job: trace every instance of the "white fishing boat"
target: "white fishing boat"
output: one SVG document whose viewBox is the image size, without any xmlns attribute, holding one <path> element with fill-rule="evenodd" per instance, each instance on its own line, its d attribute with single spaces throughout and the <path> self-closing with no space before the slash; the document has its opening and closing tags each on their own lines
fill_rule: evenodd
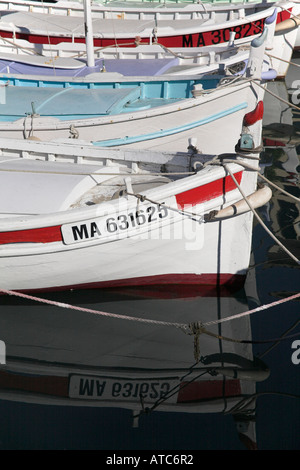
<svg viewBox="0 0 300 470">
<path fill-rule="evenodd" d="M 0 108 L 0 136 L 22 139 L 35 138 L 46 140 L 74 137 L 91 142 L 102 147 L 116 147 L 123 146 L 139 149 L 157 149 L 169 151 L 186 151 L 190 140 L 204 153 L 215 153 L 234 152 L 236 143 L 240 136 L 241 124 L 244 114 L 253 111 L 263 98 L 265 89 L 264 70 L 266 64 L 268 77 L 270 70 L 264 60 L 265 39 L 267 27 L 264 32 L 252 42 L 249 59 L 245 71 L 240 75 L 225 76 L 216 74 L 187 76 L 127 77 L 114 74 L 103 74 L 94 80 L 90 77 L 72 78 L 68 81 L 54 77 L 22 76 L 8 78 L 4 75 L 0 76 L 2 96 Z M 216 133 L 221 137 L 217 140 Z"/>
<path fill-rule="evenodd" d="M 242 282 L 247 271 L 250 253 L 253 215 L 242 195 L 251 196 L 254 205 L 263 205 L 272 195 L 267 186 L 256 192 L 257 173 L 246 169 L 244 154 L 256 157 L 261 145 L 261 103 L 257 109 L 245 117 L 238 147 L 242 156 L 235 154 L 229 156 L 228 165 L 213 156 L 195 153 L 161 152 L 99 148 L 79 141 L 42 142 L 1 139 L 1 177 L 0 272 L 0 284 L 4 289 L 37 290 L 164 284 L 221 285 Z"/>
<path fill-rule="evenodd" d="M 93 38 L 90 42 L 89 47 L 103 48 L 108 46 L 119 47 L 158 43 L 169 48 L 185 48 L 218 45 L 230 42 L 230 33 L 235 32 L 235 40 L 237 45 L 249 45 L 253 38 L 260 34 L 263 29 L 266 19 L 274 13 L 274 4 L 262 2 L 257 4 L 243 4 L 243 8 L 238 4 L 223 5 L 208 4 L 204 6 L 200 4 L 196 5 L 180 4 L 175 7 L 169 5 L 149 8 L 149 4 L 135 9 L 130 3 L 125 15 L 124 9 L 110 6 L 97 5 L 91 10 L 86 7 L 86 18 L 84 23 L 82 6 L 79 2 L 75 6 L 80 6 L 80 15 L 73 14 L 71 8 L 68 14 L 56 14 L 56 10 L 47 9 L 44 3 L 46 13 L 35 12 L 33 7 L 28 11 L 14 11 L 8 10 L 3 12 L 0 23 L 0 32 L 2 40 L 12 41 L 18 46 L 18 40 L 29 42 L 36 53 L 42 54 L 47 51 L 49 45 L 53 46 L 52 57 L 55 53 L 56 44 L 65 43 L 77 44 L 84 43 L 87 30 L 93 29 Z M 295 43 L 297 32 L 297 26 L 285 28 L 284 22 L 298 15 L 300 7 L 297 3 L 283 1 L 276 3 L 277 13 L 277 29 L 281 25 L 272 42 L 269 46 L 273 62 L 272 66 L 276 69 L 279 77 L 285 76 Z M 91 17 L 92 10 L 93 21 Z"/>
<path fill-rule="evenodd" d="M 18 45 L 0 39 L 0 74 L 6 77 L 22 75 L 37 75 L 57 77 L 70 81 L 70 77 L 86 77 L 90 75 L 92 80 L 96 80 L 97 75 L 103 79 L 103 73 L 116 73 L 126 76 L 136 76 L 183 75 L 217 73 L 221 74 L 242 72 L 246 67 L 249 57 L 249 47 L 236 47 L 233 39 L 230 45 L 211 46 L 200 48 L 175 48 L 171 50 L 157 44 L 149 45 L 141 45 L 134 48 L 126 48 L 110 47 L 93 51 L 94 64 L 89 67 L 85 45 L 74 47 L 67 43 L 58 46 L 59 50 L 54 53 L 51 47 L 48 49 L 49 55 L 43 51 L 43 55 L 37 54 L 33 49 L 27 48 L 26 41 L 18 41 Z M 270 58 L 266 55 L 266 61 L 271 62 Z"/>
<path fill-rule="evenodd" d="M 4 102 L 0 108 L 0 136 L 16 139 L 34 139 L 46 140 L 74 138 L 91 142 L 102 147 L 122 147 L 140 149 L 159 149 L 167 151 L 186 151 L 192 138 L 195 145 L 203 152 L 233 152 L 240 133 L 241 122 L 244 114 L 254 109 L 257 103 L 257 95 L 261 102 L 265 89 L 245 78 L 238 79 L 233 83 L 223 83 L 216 74 L 209 78 L 199 79 L 187 76 L 186 79 L 171 77 L 136 78 L 132 77 L 111 77 L 107 74 L 104 81 L 97 83 L 98 87 L 90 88 L 90 81 L 83 78 L 72 82 L 72 86 L 64 87 L 66 81 L 49 78 L 45 87 L 40 87 L 37 77 L 32 77 L 31 83 L 38 86 L 28 86 L 28 77 L 23 81 L 18 78 L 9 81 L 9 85 L 1 88 L 4 93 Z M 217 132 L 219 139 L 215 138 Z"/>
</svg>

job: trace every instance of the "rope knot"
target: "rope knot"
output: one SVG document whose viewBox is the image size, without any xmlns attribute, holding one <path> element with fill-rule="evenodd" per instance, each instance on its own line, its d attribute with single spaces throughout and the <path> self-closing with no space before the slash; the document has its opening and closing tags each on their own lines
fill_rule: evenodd
<svg viewBox="0 0 300 470">
<path fill-rule="evenodd" d="M 140 194 L 136 194 L 136 197 L 142 202 L 143 202 L 147 199 L 146 198 L 145 196 Z"/>
<path fill-rule="evenodd" d="M 135 43 L 135 46 L 139 46 L 142 40 L 140 36 L 136 36 L 134 43 Z"/>
<path fill-rule="evenodd" d="M 199 338 L 200 334 L 204 332 L 205 328 L 203 327 L 201 322 L 194 322 L 189 324 L 190 333 L 189 334 L 194 336 L 194 357 L 196 362 L 200 362 L 200 351 Z"/>
<path fill-rule="evenodd" d="M 200 322 L 193 322 L 189 324 L 189 328 L 191 332 L 190 334 L 199 336 L 199 335 L 205 331 L 205 329 L 202 323 Z"/>
</svg>

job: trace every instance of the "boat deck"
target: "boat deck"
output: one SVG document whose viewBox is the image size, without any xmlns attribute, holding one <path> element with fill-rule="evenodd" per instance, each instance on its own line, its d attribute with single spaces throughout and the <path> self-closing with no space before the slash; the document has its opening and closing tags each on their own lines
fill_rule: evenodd
<svg viewBox="0 0 300 470">
<path fill-rule="evenodd" d="M 125 179 L 132 177 L 131 186 L 138 192 L 169 182 L 169 178 L 150 173 L 133 174 L 130 162 L 122 164 L 116 162 L 105 166 L 105 160 L 96 164 L 80 164 L 34 160 L 19 158 L 0 157 L 0 218 L 13 217 L 24 215 L 35 215 L 53 213 L 96 204 L 119 197 L 126 187 Z"/>
</svg>

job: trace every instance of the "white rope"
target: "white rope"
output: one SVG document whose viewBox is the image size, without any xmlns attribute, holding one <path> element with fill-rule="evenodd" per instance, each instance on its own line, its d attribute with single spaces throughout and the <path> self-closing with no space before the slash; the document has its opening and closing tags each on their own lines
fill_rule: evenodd
<svg viewBox="0 0 300 470">
<path fill-rule="evenodd" d="M 270 57 L 276 59 L 289 64 L 296 67 L 300 67 L 300 64 L 294 63 L 296 62 L 289 61 L 279 57 L 277 57 L 271 54 L 267 53 L 266 54 Z"/>
<path fill-rule="evenodd" d="M 286 191 L 274 183 L 269 180 L 263 175 L 258 172 L 258 176 L 262 179 L 266 181 L 267 183 L 271 185 L 278 190 L 292 199 L 299 203 L 300 202 L 300 198 L 297 197 Z"/>
<path fill-rule="evenodd" d="M 201 222 L 203 221 L 203 217 L 195 212 L 192 212 L 176 208 L 168 205 L 163 202 L 161 202 L 155 201 L 144 196 L 140 194 L 126 192 L 127 195 L 133 196 L 139 199 L 137 200 L 142 202 L 146 200 L 147 201 L 151 203 L 156 205 L 165 207 L 170 210 L 181 214 L 194 217 L 198 217 Z"/>
<path fill-rule="evenodd" d="M 284 103 L 290 107 L 295 109 L 299 111 L 300 111 L 300 107 L 297 106 L 291 103 L 286 100 L 285 100 L 269 90 L 268 89 L 267 87 L 264 87 L 260 85 L 257 81 L 257 79 L 251 79 L 252 81 L 256 83 L 256 85 L 263 89 L 274 97 L 278 99 L 280 101 Z"/>
<path fill-rule="evenodd" d="M 56 307 L 69 309 L 98 315 L 123 320 L 135 321 L 149 324 L 153 324 L 163 326 L 169 326 L 182 329 L 187 332 L 190 328 L 191 323 L 188 324 L 165 322 L 157 320 L 145 319 L 137 317 L 133 317 L 105 312 L 87 308 L 80 307 L 64 303 L 41 298 L 26 294 L 21 292 L 10 290 L 0 288 L 0 293 L 7 295 L 19 297 L 37 302 L 55 306 Z M 256 308 L 245 312 L 228 317 L 204 323 L 197 322 L 203 327 L 228 321 L 238 319 L 244 316 L 250 315 L 257 312 L 271 308 L 286 302 L 294 300 L 300 297 L 300 293 L 288 297 Z"/>
<path fill-rule="evenodd" d="M 223 161 L 223 163 L 236 163 L 248 170 L 255 171 L 258 173 L 258 176 L 276 189 L 289 197 L 294 200 L 298 203 L 300 202 L 300 198 L 297 197 L 286 191 L 279 186 L 274 183 L 260 173 L 260 169 L 254 167 L 248 164 L 238 160 L 233 160 L 227 159 Z M 216 164 L 216 162 L 213 163 Z"/>
<path fill-rule="evenodd" d="M 14 46 L 16 49 L 20 49 L 31 53 L 31 55 L 34 55 L 43 56 L 43 54 L 41 54 L 38 52 L 33 50 L 32 48 L 23 46 L 17 44 L 13 41 L 9 40 L 9 39 L 4 37 L 0 35 L 0 39 Z"/>
<path fill-rule="evenodd" d="M 72 305 L 56 301 L 54 301 L 37 297 L 20 292 L 2 289 L 0 290 L 3 294 L 15 296 L 23 298 L 29 300 L 55 306 L 60 308 L 64 308 L 98 315 L 123 320 L 135 321 L 145 323 L 158 325 L 165 326 L 169 326 L 186 329 L 187 325 L 186 324 L 165 322 L 157 320 L 153 320 L 133 317 L 106 312 Z"/>
<path fill-rule="evenodd" d="M 280 301 L 274 301 L 273 303 L 267 304 L 245 312 L 221 319 L 204 323 L 203 326 L 208 326 L 214 324 L 220 323 L 240 318 L 244 316 L 253 314 L 254 313 L 274 307 L 288 301 L 294 300 L 300 297 L 300 293 L 291 296 L 287 298 L 279 300 Z"/>
<path fill-rule="evenodd" d="M 280 8 L 283 10 L 284 10 L 289 13 L 292 17 L 298 19 L 299 21 L 300 17 L 299 15 L 296 15 L 291 11 L 281 5 L 280 4 Z M 294 0 L 294 4 L 295 3 L 299 3 L 299 1 L 297 2 L 297 0 Z"/>
</svg>

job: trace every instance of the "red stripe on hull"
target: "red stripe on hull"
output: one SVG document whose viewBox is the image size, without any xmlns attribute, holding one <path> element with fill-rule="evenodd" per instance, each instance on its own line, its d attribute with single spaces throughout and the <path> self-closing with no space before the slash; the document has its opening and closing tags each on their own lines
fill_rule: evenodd
<svg viewBox="0 0 300 470">
<path fill-rule="evenodd" d="M 214 181 L 198 187 L 191 190 L 186 191 L 177 195 L 176 196 L 177 203 L 179 208 L 184 208 L 184 206 L 193 206 L 207 201 L 225 194 L 226 193 L 235 189 L 236 189 L 235 183 L 229 174 L 224 178 Z M 239 184 L 241 183 L 242 175 L 242 171 L 235 174 L 235 177 Z"/>
<path fill-rule="evenodd" d="M 36 393 L 40 393 L 48 395 L 57 396 L 68 397 L 68 378 L 61 377 L 45 376 L 33 376 L 19 375 L 3 371 L 0 371 L 0 389 L 18 390 Z"/>
<path fill-rule="evenodd" d="M 158 37 L 157 42 L 167 47 L 198 47 L 221 44 L 229 41 L 229 36 L 232 31 L 236 33 L 235 40 L 249 38 L 250 41 L 254 36 L 261 33 L 264 26 L 265 18 L 228 28 L 214 30 L 175 36 Z M 56 36 L 39 35 L 28 33 L 17 33 L 15 35 L 16 39 L 23 39 L 35 44 L 58 44 L 62 42 L 73 42 L 71 37 L 64 37 L 64 35 Z M 117 40 L 114 38 L 94 38 L 94 47 L 120 46 L 129 47 L 136 47 L 135 38 L 121 38 Z M 281 11 L 277 17 L 277 24 L 287 19 L 291 16 L 289 11 Z M 1 37 L 12 38 L 14 33 L 0 30 Z M 85 43 L 85 37 L 74 37 L 74 43 Z M 150 39 L 146 38 L 142 38 L 140 43 L 145 44 L 150 44 Z"/>
<path fill-rule="evenodd" d="M 69 385 L 69 377 L 33 375 L 20 375 L 13 373 L 4 371 L 0 371 L 0 390 L 16 390 L 24 392 L 36 393 L 46 395 L 60 397 L 69 397 L 68 389 Z M 241 390 L 240 381 L 233 379 L 224 381 L 222 380 L 215 380 L 199 382 L 191 382 L 193 383 L 183 382 L 180 385 L 181 387 L 178 394 L 177 403 L 188 403 L 197 402 L 201 400 L 214 399 L 225 397 L 241 396 Z"/>
<path fill-rule="evenodd" d="M 292 8 L 287 9 L 289 10 L 279 11 L 277 14 L 276 24 L 278 24 L 290 18 L 291 18 L 291 16 Z"/>
<path fill-rule="evenodd" d="M 223 380 L 219 380 L 201 381 L 189 383 L 187 382 L 182 382 L 178 395 L 177 403 L 193 402 L 208 399 L 213 399 L 232 396 L 241 396 L 241 390 L 240 381 L 235 379 L 230 379 L 223 382 Z"/>
<path fill-rule="evenodd" d="M 263 139 L 264 146 L 272 146 L 285 147 L 286 145 L 286 143 L 282 142 L 279 140 L 274 140 L 266 138 L 267 139 Z"/>
<path fill-rule="evenodd" d="M 196 205 L 224 194 L 229 191 L 235 189 L 235 183 L 229 175 L 225 177 L 179 194 L 176 197 L 177 203 L 180 208 L 182 208 L 186 205 Z M 62 241 L 61 226 L 47 227 L 16 231 L 0 232 L 0 244 L 29 243 L 48 243 Z M 240 184 L 242 176 L 242 171 L 234 175 Z"/>
<path fill-rule="evenodd" d="M 32 229 L 17 231 L 13 231 L 0 233 L 0 244 L 26 243 L 46 243 L 60 241 L 62 240 L 61 230 L 61 226 L 54 226 L 52 227 L 48 227 Z"/>
<path fill-rule="evenodd" d="M 184 297 L 189 296 L 204 296 L 213 297 L 222 295 L 226 296 L 231 293 L 236 292 L 242 288 L 245 282 L 246 274 L 211 274 L 203 274 L 199 275 L 193 274 L 170 274 L 149 276 L 89 283 L 73 284 L 59 286 L 40 288 L 24 289 L 14 288 L 14 290 L 25 293 L 54 292 L 72 290 L 97 289 L 112 289 L 125 292 L 130 295 L 153 296 L 160 298 L 169 298 L 174 296 L 178 297 L 178 294 Z"/>
</svg>

